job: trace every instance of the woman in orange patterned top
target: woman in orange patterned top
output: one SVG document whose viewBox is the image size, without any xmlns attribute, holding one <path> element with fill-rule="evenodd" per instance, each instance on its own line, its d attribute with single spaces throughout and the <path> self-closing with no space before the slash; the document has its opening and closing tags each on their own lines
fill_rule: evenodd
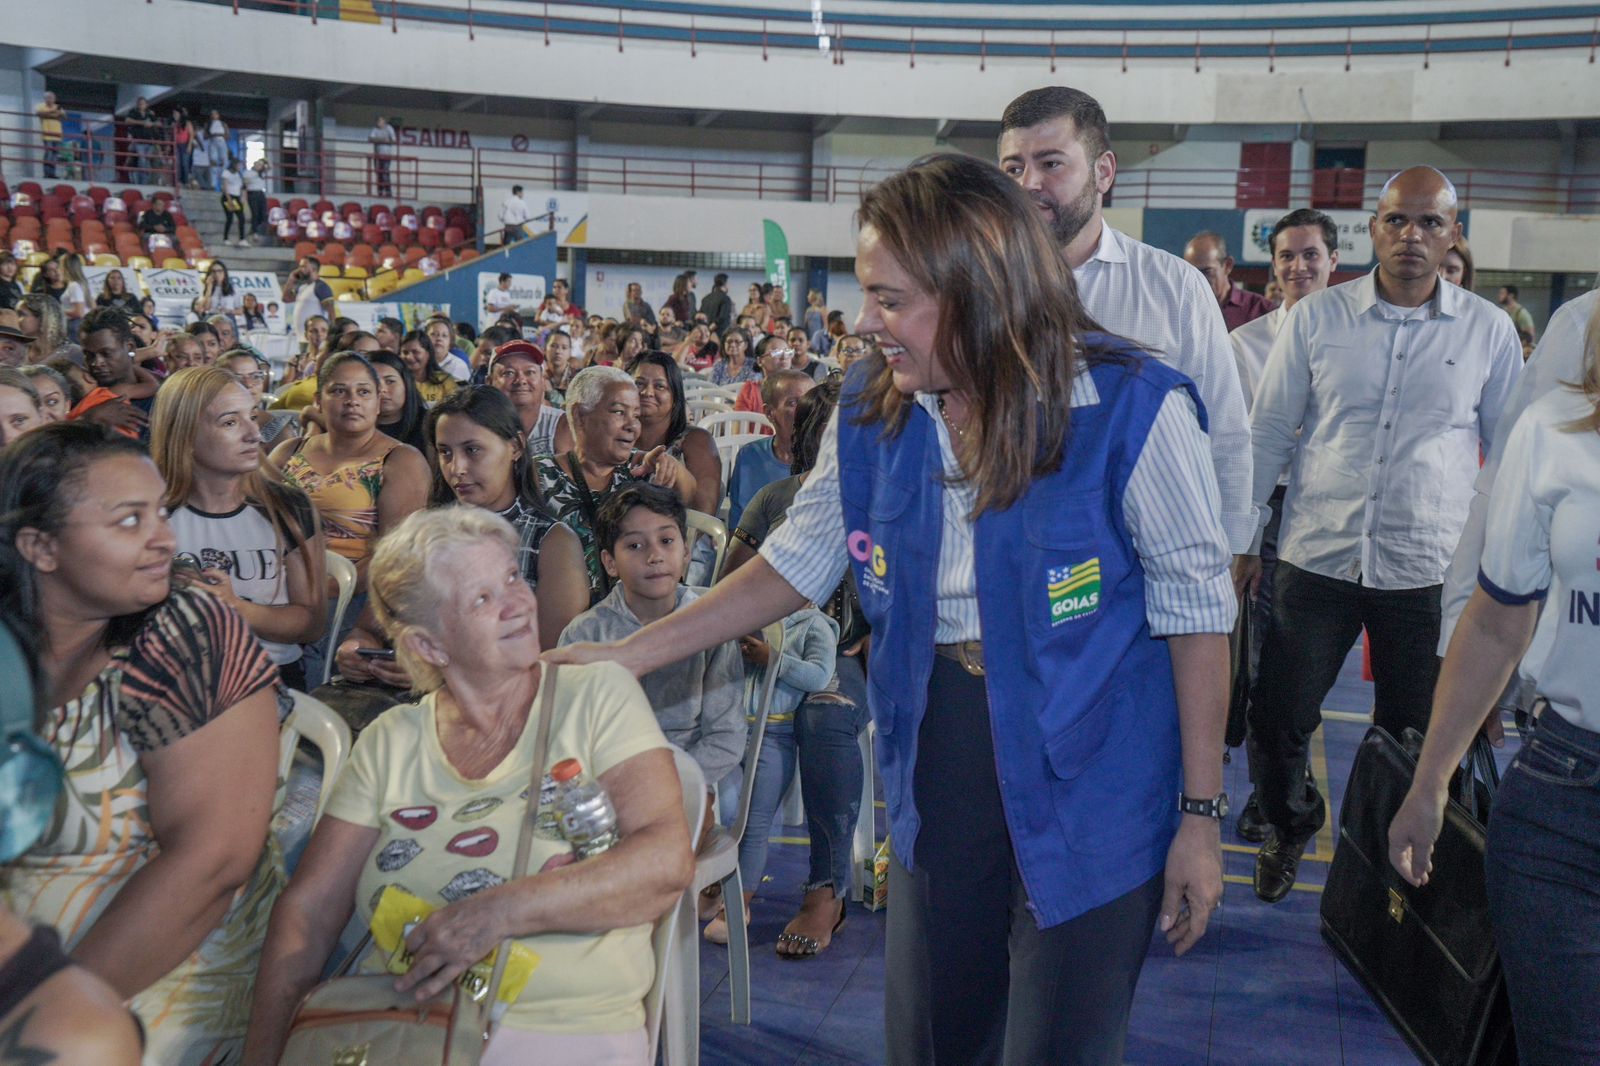
<svg viewBox="0 0 1600 1066">
<path fill-rule="evenodd" d="M 343 351 L 327 358 L 318 372 L 318 404 L 328 425 L 328 432 L 285 442 L 273 451 L 271 461 L 281 469 L 285 482 L 304 491 L 318 508 L 328 549 L 356 564 L 359 589 L 364 591 L 367 561 L 374 541 L 412 512 L 425 507 L 432 478 L 426 462 L 415 448 L 398 442 L 377 429 L 381 388 L 376 370 L 362 354 Z"/>
<path fill-rule="evenodd" d="M 48 697 L 39 732 L 62 759 L 67 778 L 47 835 L 9 868 L 4 904 L 30 921 L 55 927 L 74 958 L 128 999 L 148 1030 L 147 1061 L 188 1066 L 227 1061 L 240 1053 L 260 946 L 283 876 L 281 856 L 267 834 L 274 799 L 280 688 L 275 668 L 241 616 L 198 586 L 176 590 L 172 581 L 175 543 L 162 502 L 166 485 L 139 445 L 84 422 L 59 422 L 32 432 L 0 455 L 0 609 L 38 657 Z"/>
</svg>

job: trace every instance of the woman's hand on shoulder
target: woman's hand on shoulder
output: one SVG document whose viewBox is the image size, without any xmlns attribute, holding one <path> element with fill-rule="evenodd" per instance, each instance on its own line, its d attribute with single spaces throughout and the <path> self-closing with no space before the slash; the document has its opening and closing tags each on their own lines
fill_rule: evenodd
<svg viewBox="0 0 1600 1066">
<path fill-rule="evenodd" d="M 577 642 L 557 647 L 543 653 L 541 657 L 543 661 L 556 664 L 585 665 L 600 662 L 614 662 L 624 667 L 636 678 L 649 671 L 650 667 L 635 658 L 630 638 L 613 643 Z"/>
</svg>

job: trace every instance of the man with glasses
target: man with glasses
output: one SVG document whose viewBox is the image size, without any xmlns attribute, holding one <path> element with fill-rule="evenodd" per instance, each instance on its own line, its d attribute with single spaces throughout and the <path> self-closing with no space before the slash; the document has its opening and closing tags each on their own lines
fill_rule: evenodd
<svg viewBox="0 0 1600 1066">
<path fill-rule="evenodd" d="M 1215 232 L 1204 231 L 1191 238 L 1184 250 L 1183 259 L 1203 274 L 1218 302 L 1226 328 L 1230 333 L 1249 322 L 1262 317 L 1272 310 L 1272 304 L 1262 296 L 1248 290 L 1232 281 L 1231 272 L 1235 265 L 1233 258 L 1229 255 L 1225 239 Z"/>
</svg>

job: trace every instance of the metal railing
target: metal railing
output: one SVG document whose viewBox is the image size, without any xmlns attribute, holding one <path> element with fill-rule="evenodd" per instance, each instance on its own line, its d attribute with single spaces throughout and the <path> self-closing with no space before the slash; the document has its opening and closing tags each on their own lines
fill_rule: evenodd
<svg viewBox="0 0 1600 1066">
<path fill-rule="evenodd" d="M 189 0 L 244 11 L 276 12 L 305 18 L 314 25 L 323 21 L 368 22 L 397 34 L 402 25 L 447 25 L 473 40 L 480 31 L 510 31 L 539 36 L 547 46 L 554 36 L 599 37 L 625 50 L 629 41 L 681 43 L 692 58 L 706 45 L 760 48 L 764 59 L 774 50 L 822 51 L 837 65 L 852 53 L 902 56 L 914 69 L 918 56 L 970 56 L 981 71 L 992 60 L 1046 61 L 1053 74 L 1060 60 L 1091 59 L 1121 62 L 1156 60 L 1193 62 L 1197 71 L 1206 61 L 1256 59 L 1272 72 L 1279 60 L 1312 56 L 1342 59 L 1346 70 L 1360 57 L 1414 56 L 1426 68 L 1438 55 L 1494 53 L 1509 67 L 1516 52 L 1574 49 L 1587 51 L 1591 63 L 1600 49 L 1600 16 L 1591 5 L 1548 6 L 1510 5 L 1498 10 L 1415 11 L 1296 14 L 1286 7 L 1264 15 L 1134 18 L 1109 5 L 1072 19 L 992 16 L 979 18 L 839 12 L 817 17 L 803 9 L 745 8 L 709 3 L 660 4 L 643 11 L 600 0 L 373 0 L 359 12 L 336 0 Z"/>
<path fill-rule="evenodd" d="M 50 180 L 116 185 L 173 187 L 176 179 L 176 146 L 166 139 L 152 139 L 137 135 L 127 122 L 112 115 L 63 111 L 60 136 L 49 135 L 37 114 L 0 110 L 0 172 L 8 176 L 27 174 Z"/>
</svg>

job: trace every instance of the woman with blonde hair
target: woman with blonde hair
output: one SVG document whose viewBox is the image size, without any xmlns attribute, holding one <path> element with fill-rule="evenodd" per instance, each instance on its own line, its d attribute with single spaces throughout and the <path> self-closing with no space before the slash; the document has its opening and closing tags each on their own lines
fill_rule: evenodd
<svg viewBox="0 0 1600 1066">
<path fill-rule="evenodd" d="M 182 369 L 168 378 L 157 395 L 151 418 L 151 455 L 167 484 L 165 497 L 181 563 L 189 563 L 187 580 L 235 609 L 251 627 L 290 687 L 307 691 L 300 645 L 318 641 L 327 626 L 324 591 L 324 539 L 315 508 L 304 492 L 286 484 L 263 456 L 253 397 L 234 374 L 218 366 Z"/>
<path fill-rule="evenodd" d="M 274 912 L 262 955 L 243 1066 L 278 1063 L 296 1004 L 318 979 L 352 913 L 368 925 L 386 889 L 403 885 L 432 911 L 403 934 L 412 962 L 395 990 L 432 996 L 511 936 L 542 960 L 488 1035 L 483 1066 L 549 1062 L 649 1066 L 643 1001 L 654 976 L 650 924 L 675 903 L 691 880 L 694 865 L 673 754 L 637 681 L 612 663 L 556 670 L 540 663 L 540 618 L 536 594 L 519 574 L 519 538 L 506 520 L 480 507 L 448 506 L 411 515 L 379 544 L 369 572 L 376 617 L 393 641 L 398 665 L 425 696 L 385 711 L 361 733 L 296 873 Z M 578 861 L 558 832 L 533 831 L 525 876 L 512 877 L 531 779 L 552 784 L 547 769 L 568 758 L 604 787 L 615 806 L 619 839 L 606 851 Z M 533 764 L 536 737 L 547 705 L 549 741 L 543 767 Z M 360 962 L 361 973 L 382 974 L 389 955 L 375 951 Z"/>
<path fill-rule="evenodd" d="M 59 302 L 45 293 L 28 293 L 19 301 L 17 309 L 20 331 L 32 339 L 28 351 L 28 363 L 44 363 L 55 357 L 64 357 L 79 365 L 83 364 L 81 348 L 68 339 L 66 320 Z"/>
<path fill-rule="evenodd" d="M 1447 252 L 1437 271 L 1442 278 L 1468 291 L 1472 291 L 1475 278 L 1474 262 L 1470 246 L 1466 238 L 1462 236 Z"/>
</svg>

